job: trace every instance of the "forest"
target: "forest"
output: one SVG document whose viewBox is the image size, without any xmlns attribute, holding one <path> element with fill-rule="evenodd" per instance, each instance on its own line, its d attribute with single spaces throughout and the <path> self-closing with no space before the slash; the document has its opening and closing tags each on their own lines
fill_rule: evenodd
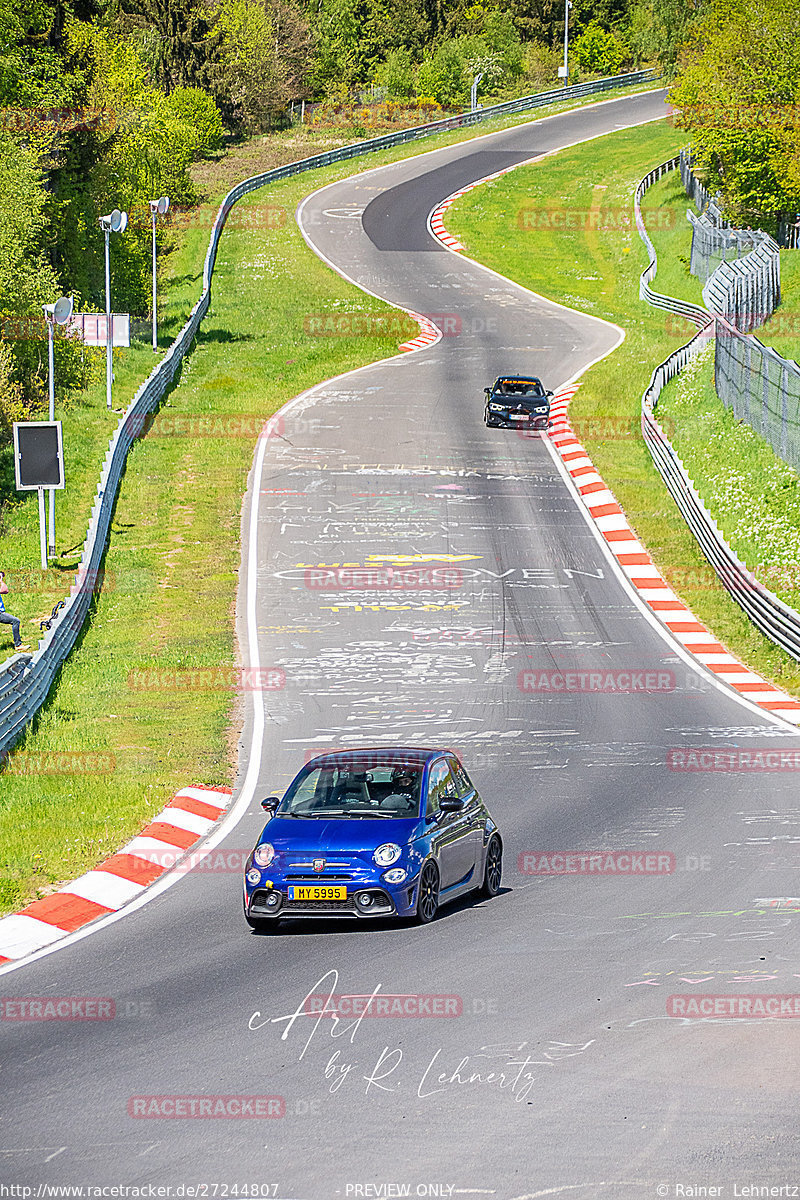
<svg viewBox="0 0 800 1200">
<path fill-rule="evenodd" d="M 167 193 L 174 208 L 188 208 L 199 200 L 189 168 L 234 141 L 278 131 L 297 119 L 302 105 L 309 124 L 321 128 L 362 104 L 380 111 L 385 122 L 418 123 L 467 106 L 472 79 L 479 74 L 481 104 L 558 86 L 557 69 L 563 58 L 565 0 L 509 0 L 508 5 L 449 0 L 0 0 L 0 444 L 9 439 L 12 422 L 37 412 L 47 392 L 42 305 L 65 292 L 79 311 L 103 309 L 103 237 L 97 218 L 113 204 L 131 214 L 129 230 L 114 244 L 114 308 L 146 317 L 150 300 L 150 223 L 147 200 Z M 800 205 L 800 167 L 795 115 L 800 76 L 800 13 L 789 0 L 574 0 L 570 7 L 570 82 L 653 64 L 670 84 L 700 162 L 739 212 L 783 211 Z M 93 361 L 70 339 L 58 341 L 58 383 L 63 396 L 84 386 Z M 349 140 L 361 132 L 351 121 Z"/>
</svg>

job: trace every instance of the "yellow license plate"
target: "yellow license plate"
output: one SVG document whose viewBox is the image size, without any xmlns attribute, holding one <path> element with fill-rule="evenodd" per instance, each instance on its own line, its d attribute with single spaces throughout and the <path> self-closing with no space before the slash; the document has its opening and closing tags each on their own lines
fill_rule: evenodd
<svg viewBox="0 0 800 1200">
<path fill-rule="evenodd" d="M 324 900 L 342 900 L 347 898 L 347 890 L 345 886 L 318 886 L 293 886 L 289 888 L 289 899 L 297 901 Z"/>
</svg>

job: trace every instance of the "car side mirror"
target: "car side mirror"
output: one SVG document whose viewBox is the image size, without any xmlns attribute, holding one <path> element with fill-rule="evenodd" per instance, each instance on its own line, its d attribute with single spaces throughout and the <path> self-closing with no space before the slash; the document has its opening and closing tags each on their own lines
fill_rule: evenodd
<svg viewBox="0 0 800 1200">
<path fill-rule="evenodd" d="M 547 398 L 551 398 L 554 394 L 552 390 L 548 390 L 547 392 L 546 390 L 546 396 Z"/>
<path fill-rule="evenodd" d="M 463 800 L 454 796 L 443 796 L 439 804 L 440 811 L 445 813 L 458 812 L 463 809 Z"/>
<path fill-rule="evenodd" d="M 488 396 L 491 395 L 491 388 L 489 387 L 485 387 L 484 390 L 484 394 Z"/>
<path fill-rule="evenodd" d="M 261 806 L 264 811 L 274 815 L 275 812 L 280 803 L 280 798 L 276 796 L 270 796 L 261 801 Z"/>
</svg>

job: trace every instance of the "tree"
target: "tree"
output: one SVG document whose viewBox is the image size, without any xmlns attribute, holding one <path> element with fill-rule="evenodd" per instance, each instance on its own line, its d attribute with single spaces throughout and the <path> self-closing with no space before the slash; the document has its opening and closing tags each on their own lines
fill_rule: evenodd
<svg viewBox="0 0 800 1200">
<path fill-rule="evenodd" d="M 628 54 L 627 49 L 614 34 L 603 29 L 596 23 L 592 23 L 576 40 L 573 47 L 574 58 L 582 69 L 608 76 L 618 73 Z"/>
<path fill-rule="evenodd" d="M 156 81 L 168 92 L 179 86 L 213 86 L 220 36 L 215 27 L 215 13 L 211 0 L 119 0 L 123 30 L 135 29 L 146 33 L 154 52 L 151 63 L 156 72 Z"/>
<path fill-rule="evenodd" d="M 289 0 L 222 0 L 217 19 L 217 28 L 220 33 L 220 69 L 217 85 L 220 100 L 228 115 L 238 126 L 251 133 L 270 127 L 286 109 L 290 101 L 304 97 L 306 93 L 304 80 L 312 48 L 307 22 L 298 8 Z"/>
<path fill-rule="evenodd" d="M 731 217 L 745 224 L 760 224 L 764 216 L 800 208 L 800 151 L 798 147 L 797 97 L 800 92 L 800 12 L 794 0 L 713 0 L 706 15 L 694 26 L 669 98 L 680 108 L 680 124 L 690 133 L 696 160 L 708 174 L 711 192 L 721 189 Z"/>
<path fill-rule="evenodd" d="M 679 54 L 689 37 L 692 28 L 709 6 L 709 0 L 636 0 L 631 10 L 627 37 L 636 61 L 657 62 L 668 79 L 675 76 Z"/>
</svg>

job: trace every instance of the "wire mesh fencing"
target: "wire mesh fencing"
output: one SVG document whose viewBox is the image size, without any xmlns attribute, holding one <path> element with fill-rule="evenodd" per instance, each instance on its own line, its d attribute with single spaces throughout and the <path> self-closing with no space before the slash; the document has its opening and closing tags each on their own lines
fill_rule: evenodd
<svg viewBox="0 0 800 1200">
<path fill-rule="evenodd" d="M 715 387 L 721 401 L 772 445 L 776 454 L 800 473 L 800 367 L 795 361 L 786 359 L 752 335 L 745 334 L 723 318 L 716 318 Z"/>
</svg>

